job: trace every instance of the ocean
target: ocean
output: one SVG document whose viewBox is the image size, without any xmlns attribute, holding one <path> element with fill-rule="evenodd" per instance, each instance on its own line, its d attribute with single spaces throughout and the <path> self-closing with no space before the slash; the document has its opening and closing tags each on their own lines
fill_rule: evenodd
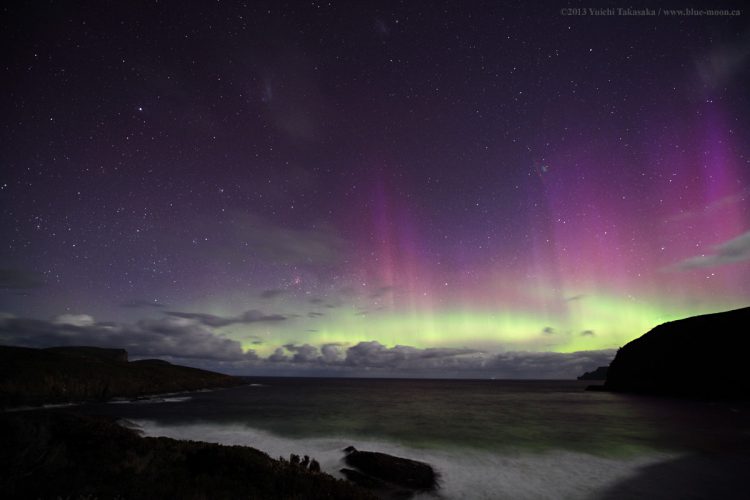
<svg viewBox="0 0 750 500">
<path fill-rule="evenodd" d="M 744 480 L 750 465 L 750 405 L 695 401 L 583 391 L 588 382 L 562 381 L 252 378 L 248 385 L 234 388 L 158 397 L 142 401 L 84 405 L 84 412 L 119 416 L 138 426 L 147 435 L 256 447 L 272 456 L 308 455 L 319 461 L 324 471 L 341 478 L 343 448 L 352 445 L 358 449 L 381 452 L 427 462 L 440 473 L 440 487 L 436 492 L 421 494 L 415 498 L 474 499 L 750 498 L 750 489 Z"/>
</svg>

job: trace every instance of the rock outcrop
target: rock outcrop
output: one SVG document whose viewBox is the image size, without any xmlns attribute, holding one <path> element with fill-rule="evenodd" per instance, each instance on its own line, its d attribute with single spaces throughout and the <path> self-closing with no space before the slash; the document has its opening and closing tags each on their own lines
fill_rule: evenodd
<svg viewBox="0 0 750 500">
<path fill-rule="evenodd" d="M 750 380 L 747 363 L 750 340 L 750 307 L 730 311 L 693 317 L 662 324 L 621 348 L 609 368 L 605 385 L 606 390 L 688 397 L 734 399 L 750 399 Z"/>
<path fill-rule="evenodd" d="M 105 400 L 115 397 L 133 398 L 152 394 L 184 391 L 240 385 L 244 382 L 239 378 L 203 370 L 171 364 L 160 360 L 148 360 L 128 362 L 127 352 L 122 349 L 104 349 L 92 347 L 72 347 L 41 349 L 5 346 L 0 346 L 0 408 L 7 407 L 98 400 Z"/>
<path fill-rule="evenodd" d="M 601 366 L 589 372 L 585 372 L 582 376 L 577 377 L 577 380 L 600 380 L 602 381 L 606 379 L 608 370 L 608 366 Z"/>
<path fill-rule="evenodd" d="M 376 500 L 372 494 L 348 482 L 320 472 L 313 472 L 285 461 L 272 459 L 266 454 L 253 448 L 160 438 L 141 437 L 135 430 L 118 425 L 113 419 L 80 415 L 64 412 L 38 410 L 0 414 L 0 491 L 5 499 L 50 498 L 189 499 L 305 499 Z"/>
<path fill-rule="evenodd" d="M 407 497 L 416 492 L 433 490 L 437 488 L 437 475 L 430 465 L 422 462 L 390 455 L 378 452 L 358 451 L 352 445 L 345 449 L 345 463 L 354 469 L 345 468 L 340 471 L 352 482 L 386 496 Z"/>
</svg>

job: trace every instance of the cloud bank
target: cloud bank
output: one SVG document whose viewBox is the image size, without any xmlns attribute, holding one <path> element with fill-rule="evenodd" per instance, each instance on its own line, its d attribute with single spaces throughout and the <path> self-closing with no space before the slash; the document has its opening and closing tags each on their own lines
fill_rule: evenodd
<svg viewBox="0 0 750 500">
<path fill-rule="evenodd" d="M 677 264 L 677 267 L 681 269 L 687 269 L 711 267 L 727 264 L 750 260 L 750 231 L 714 247 L 715 254 L 697 256 L 685 260 Z"/>
<path fill-rule="evenodd" d="M 220 316 L 202 313 L 193 313 L 173 311 L 166 312 L 167 315 L 178 318 L 193 320 L 205 326 L 217 328 L 227 326 L 234 324 L 246 324 L 262 322 L 277 322 L 287 320 L 287 317 L 279 314 L 265 314 L 257 310 L 250 310 L 236 316 Z"/>
<path fill-rule="evenodd" d="M 169 317 L 158 319 L 144 319 L 132 324 L 124 324 L 105 322 L 97 322 L 93 317 L 83 314 L 74 315 L 66 314 L 55 318 L 50 321 L 8 316 L 0 317 L 0 343 L 5 344 L 33 347 L 85 345 L 126 348 L 132 357 L 161 357 L 216 361 L 246 361 L 258 358 L 253 351 L 244 351 L 241 344 L 237 341 L 220 336 L 201 323 L 188 319 Z"/>
<path fill-rule="evenodd" d="M 253 310 L 234 317 L 223 317 L 206 314 L 170 312 L 163 318 L 141 320 L 131 324 L 102 322 L 87 314 L 65 314 L 47 321 L 0 314 L 0 343 L 32 347 L 44 347 L 66 345 L 85 345 L 126 348 L 132 358 L 163 357 L 190 365 L 236 374 L 265 375 L 472 378 L 547 379 L 573 378 L 596 367 L 609 364 L 615 353 L 615 349 L 566 353 L 540 352 L 513 352 L 493 353 L 469 348 L 420 348 L 402 345 L 389 347 L 377 341 L 364 341 L 349 346 L 339 343 L 327 343 L 320 345 L 288 343 L 278 346 L 267 358 L 262 358 L 253 350 L 245 350 L 240 342 L 217 333 L 216 329 L 231 324 L 264 321 L 282 321 L 284 317 Z"/>
</svg>

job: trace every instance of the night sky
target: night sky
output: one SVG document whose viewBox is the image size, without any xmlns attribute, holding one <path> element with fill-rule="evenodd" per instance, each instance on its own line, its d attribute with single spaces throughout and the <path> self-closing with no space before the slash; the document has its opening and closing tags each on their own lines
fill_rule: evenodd
<svg viewBox="0 0 750 500">
<path fill-rule="evenodd" d="M 34 346 L 83 344 L 126 347 L 133 357 L 155 356 L 236 373 L 423 375 L 537 377 L 572 376 L 610 360 L 615 349 L 659 323 L 686 316 L 747 306 L 750 301 L 750 38 L 747 11 L 738 16 L 564 16 L 553 2 L 378 2 L 26 2 L 2 6 L 0 194 L 0 343 Z"/>
</svg>

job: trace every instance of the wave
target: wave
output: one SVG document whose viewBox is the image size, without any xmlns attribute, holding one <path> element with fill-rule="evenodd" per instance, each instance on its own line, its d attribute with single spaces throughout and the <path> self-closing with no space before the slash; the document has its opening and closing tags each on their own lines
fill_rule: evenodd
<svg viewBox="0 0 750 500">
<path fill-rule="evenodd" d="M 8 408 L 0 410 L 0 412 L 5 412 L 9 413 L 14 412 L 19 412 L 32 410 L 47 409 L 53 409 L 77 406 L 81 404 L 77 402 L 70 402 L 66 403 L 57 403 L 45 404 L 37 406 L 23 406 Z"/>
<path fill-rule="evenodd" d="M 179 403 L 188 401 L 192 399 L 192 396 L 156 396 L 152 397 L 135 399 L 117 399 L 107 402 L 110 404 L 143 404 L 166 403 Z"/>
<path fill-rule="evenodd" d="M 184 425 L 167 425 L 147 420 L 133 420 L 146 436 L 161 436 L 184 440 L 204 441 L 229 445 L 251 446 L 267 453 L 272 457 L 288 457 L 291 453 L 310 456 L 318 461 L 324 471 L 336 477 L 343 478 L 339 471 L 343 466 L 343 448 L 350 445 L 362 450 L 377 451 L 427 462 L 440 473 L 440 489 L 435 493 L 417 495 L 422 499 L 570 499 L 593 498 L 614 484 L 635 476 L 641 468 L 674 459 L 674 454 L 652 452 L 626 458 L 613 458 L 563 450 L 548 451 L 543 453 L 513 452 L 492 453 L 473 450 L 419 449 L 382 441 L 371 441 L 342 437 L 294 439 L 238 424 L 199 423 Z"/>
</svg>

